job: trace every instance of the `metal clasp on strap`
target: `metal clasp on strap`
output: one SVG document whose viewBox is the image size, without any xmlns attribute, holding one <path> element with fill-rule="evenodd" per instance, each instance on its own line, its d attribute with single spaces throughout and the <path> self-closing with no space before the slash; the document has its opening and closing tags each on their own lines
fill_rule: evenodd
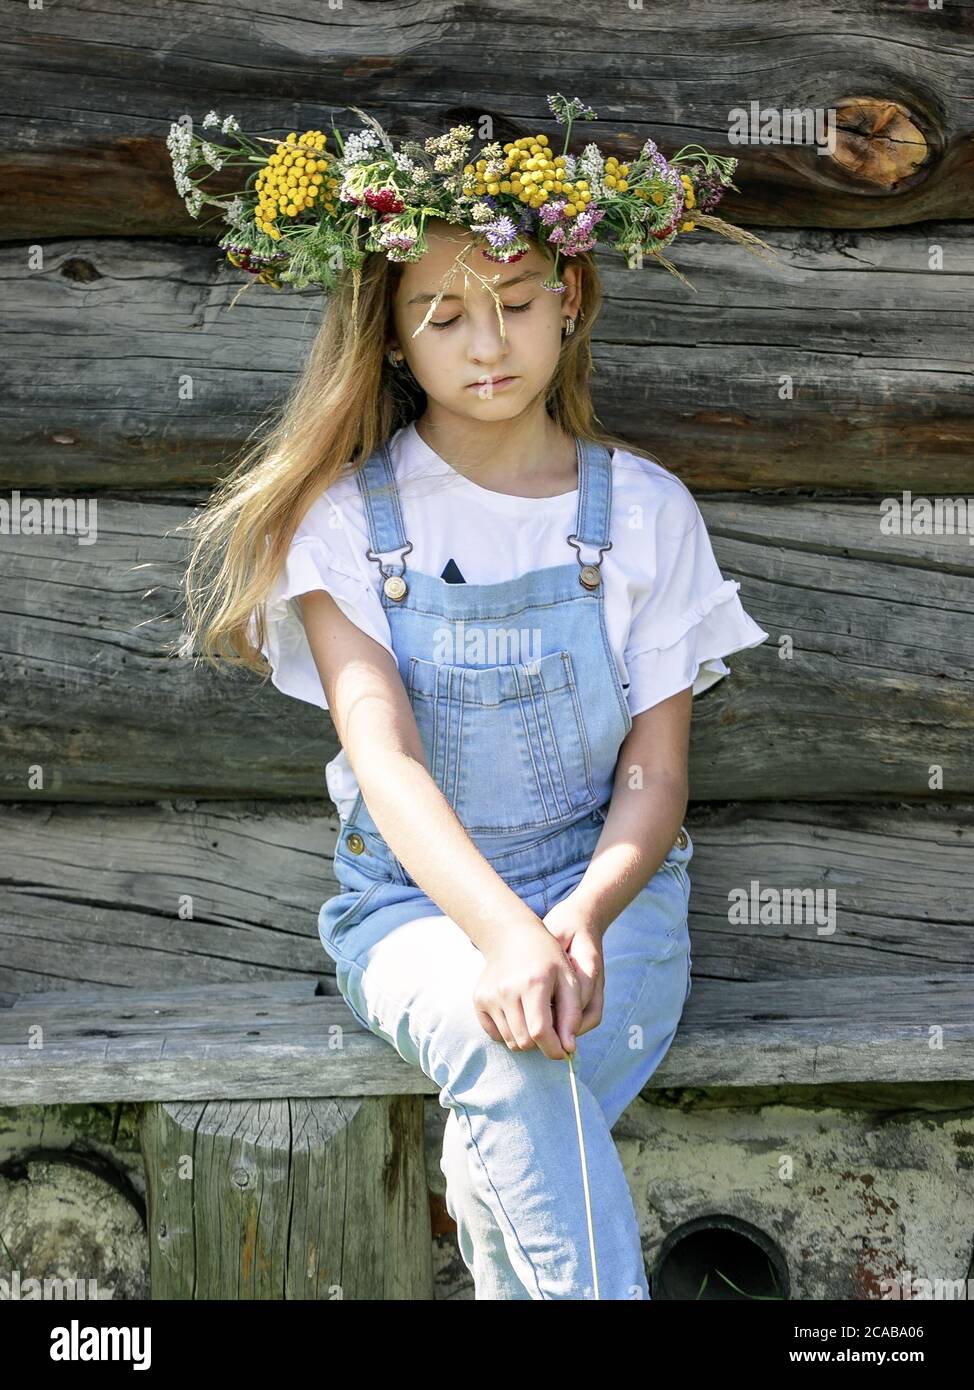
<svg viewBox="0 0 974 1390">
<path fill-rule="evenodd" d="M 398 574 L 394 569 L 388 568 L 384 565 L 380 554 L 367 547 L 366 554 L 368 558 L 377 562 L 384 579 L 383 589 L 387 597 L 397 601 L 402 599 L 408 591 L 408 585 L 402 576 L 405 571 L 405 556 L 414 548 L 411 542 L 401 549 L 400 557 L 402 568 Z"/>
<path fill-rule="evenodd" d="M 599 549 L 599 559 L 595 562 L 587 563 L 582 559 L 580 546 L 577 535 L 573 533 L 568 538 L 568 543 L 576 549 L 578 561 L 580 566 L 579 581 L 586 589 L 595 590 L 601 582 L 601 572 L 600 568 L 603 554 L 612 547 L 612 541 Z"/>
</svg>

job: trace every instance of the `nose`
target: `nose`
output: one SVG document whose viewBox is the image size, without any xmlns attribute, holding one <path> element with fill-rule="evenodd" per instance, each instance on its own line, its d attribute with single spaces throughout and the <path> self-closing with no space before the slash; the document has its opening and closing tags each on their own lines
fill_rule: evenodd
<svg viewBox="0 0 974 1390">
<path fill-rule="evenodd" d="M 468 359 L 475 368 L 481 368 L 486 375 L 495 374 L 494 369 L 500 365 L 508 354 L 508 344 L 506 338 L 502 336 L 503 308 L 500 319 L 493 300 L 487 290 L 482 287 L 479 295 L 469 296 L 466 322 L 468 327 L 467 353 Z"/>
</svg>

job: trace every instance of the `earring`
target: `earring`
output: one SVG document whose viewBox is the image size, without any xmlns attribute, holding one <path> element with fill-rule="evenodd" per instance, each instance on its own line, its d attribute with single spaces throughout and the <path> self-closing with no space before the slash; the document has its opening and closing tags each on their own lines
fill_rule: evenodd
<svg viewBox="0 0 974 1390">
<path fill-rule="evenodd" d="M 397 349 L 391 348 L 386 354 L 387 359 L 392 366 L 397 369 L 401 367 L 405 359 L 404 354 L 397 354 Z"/>
<path fill-rule="evenodd" d="M 569 318 L 565 320 L 564 328 L 564 332 L 563 336 L 566 338 L 571 336 L 575 332 L 576 324 L 576 319 Z"/>
</svg>

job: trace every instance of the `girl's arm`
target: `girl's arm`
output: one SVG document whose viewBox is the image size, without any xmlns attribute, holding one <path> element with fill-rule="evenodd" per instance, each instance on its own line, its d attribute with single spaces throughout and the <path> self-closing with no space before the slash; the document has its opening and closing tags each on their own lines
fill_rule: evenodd
<svg viewBox="0 0 974 1390">
<path fill-rule="evenodd" d="M 299 597 L 304 626 L 334 724 L 371 815 L 386 844 L 429 898 L 461 927 L 489 961 L 474 1001 L 482 1024 L 491 1037 L 521 1051 L 537 1045 L 550 1057 L 565 1057 L 581 1016 L 580 987 L 570 960 L 544 924 L 483 857 L 430 774 L 414 715 L 393 655 L 349 620 L 327 592 L 315 589 Z"/>
<path fill-rule="evenodd" d="M 674 843 L 688 805 L 688 753 L 693 690 L 689 687 L 634 716 L 632 727 L 620 749 L 609 812 L 590 864 L 571 898 L 571 911 L 582 915 L 596 931 L 602 934 L 656 873 Z"/>
</svg>

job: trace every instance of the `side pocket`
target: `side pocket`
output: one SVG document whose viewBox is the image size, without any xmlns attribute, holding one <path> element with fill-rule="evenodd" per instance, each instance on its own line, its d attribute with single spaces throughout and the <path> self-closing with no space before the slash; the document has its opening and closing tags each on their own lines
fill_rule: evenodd
<svg viewBox="0 0 974 1390">
<path fill-rule="evenodd" d="M 343 886 L 353 886 L 358 876 L 376 880 L 405 884 L 411 882 L 404 869 L 377 831 L 372 830 L 348 818 L 342 825 L 336 844 L 334 859 L 336 875 Z M 353 835 L 361 842 L 362 846 L 360 853 L 353 853 L 348 846 L 348 841 Z"/>
<path fill-rule="evenodd" d="M 334 940 L 363 918 L 371 901 L 383 885 L 381 881 L 377 881 L 364 890 L 356 890 L 354 899 L 347 909 L 331 924 L 327 931 L 323 929 L 324 909 L 319 916 L 319 934 L 323 942 Z"/>
<path fill-rule="evenodd" d="M 682 860 L 666 858 L 660 868 L 665 869 L 682 887 L 688 906 L 690 891 L 690 878 L 685 864 Z"/>
</svg>

